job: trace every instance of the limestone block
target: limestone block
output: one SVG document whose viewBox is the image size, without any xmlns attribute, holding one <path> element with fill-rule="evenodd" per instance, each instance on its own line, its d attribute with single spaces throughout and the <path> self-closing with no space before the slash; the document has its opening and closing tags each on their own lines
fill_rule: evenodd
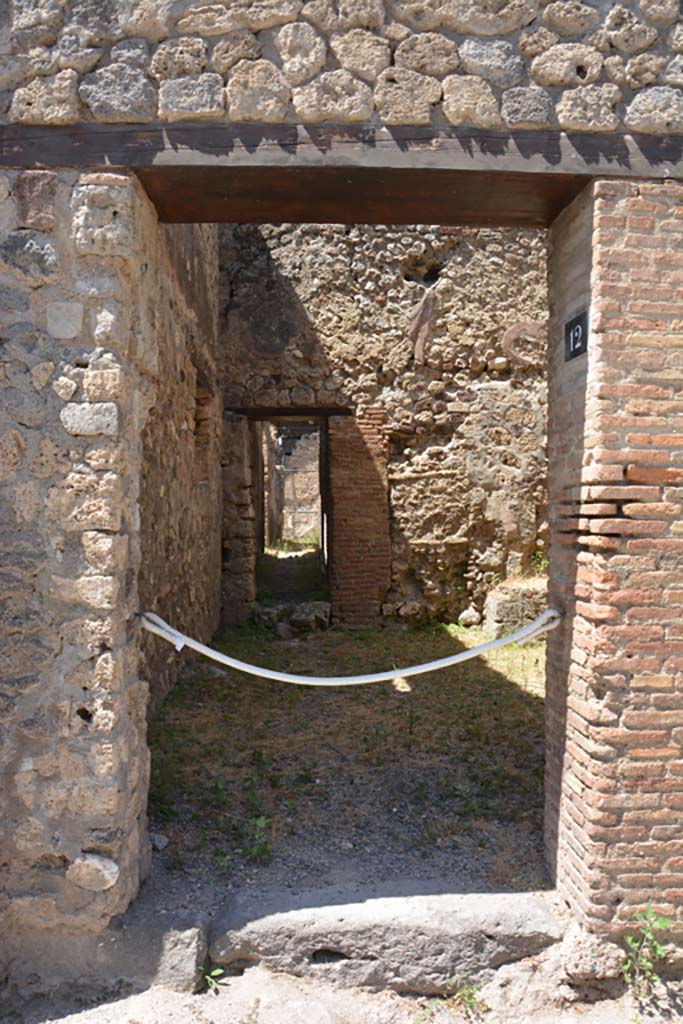
<svg viewBox="0 0 683 1024">
<path fill-rule="evenodd" d="M 313 27 L 305 23 L 295 23 L 286 25 L 276 30 L 274 34 L 275 45 L 282 61 L 282 73 L 290 85 L 299 85 L 311 78 L 326 63 L 327 49 L 325 40 L 317 33 Z"/>
<path fill-rule="evenodd" d="M 58 577 L 53 575 L 51 579 L 50 594 L 55 600 L 66 603 L 83 604 L 95 608 L 109 610 L 116 606 L 119 594 L 119 581 L 111 576 L 86 576 L 76 579 Z"/>
<path fill-rule="evenodd" d="M 171 122 L 186 120 L 215 120 L 224 116 L 225 102 L 222 77 L 214 72 L 195 75 L 185 75 L 181 77 L 168 79 L 161 83 L 159 93 L 159 118 Z"/>
<path fill-rule="evenodd" d="M 677 87 L 683 86 L 683 54 L 674 57 L 667 65 L 665 70 L 662 75 L 662 82 L 666 85 Z M 648 58 L 653 71 L 659 60 L 663 60 L 663 58 L 658 58 L 654 55 L 644 54 L 637 58 L 633 58 L 629 65 L 643 58 Z M 656 77 L 651 81 L 643 82 L 644 85 L 649 84 L 654 84 Z"/>
<path fill-rule="evenodd" d="M 32 384 L 36 390 L 42 390 L 47 383 L 54 370 L 54 363 L 47 361 L 38 364 L 32 368 L 31 373 Z"/>
<path fill-rule="evenodd" d="M 96 121 L 108 123 L 134 123 L 152 121 L 156 114 L 156 89 L 141 69 L 126 63 L 115 63 L 86 75 L 79 88 L 79 94 L 90 110 Z"/>
<path fill-rule="evenodd" d="M 627 108 L 624 120 L 625 125 L 630 131 L 654 134 L 683 133 L 683 93 L 677 89 L 667 86 L 653 86 L 637 94 Z"/>
<path fill-rule="evenodd" d="M 442 26 L 443 0 L 395 0 L 391 0 L 390 9 L 393 16 L 400 21 L 419 31 L 430 31 Z"/>
<path fill-rule="evenodd" d="M 561 947 L 563 972 L 570 983 L 575 985 L 594 984 L 607 980 L 621 978 L 624 955 L 622 948 L 606 936 L 599 936 L 588 933 L 578 922 L 574 921 L 568 927 Z"/>
<path fill-rule="evenodd" d="M 440 100 L 442 91 L 441 83 L 437 79 L 422 75 L 404 68 L 389 68 L 380 75 L 375 91 L 375 105 L 382 121 L 387 124 L 430 124 L 432 106 Z"/>
<path fill-rule="evenodd" d="M 403 67 L 416 72 L 434 77 L 441 78 L 460 69 L 460 59 L 456 44 L 449 38 L 438 33 L 427 32 L 410 36 L 398 45 L 395 55 L 395 63 L 397 67 Z"/>
<path fill-rule="evenodd" d="M 60 301 L 48 303 L 46 308 L 48 333 L 54 338 L 63 339 L 72 339 L 78 336 L 82 327 L 84 308 L 82 303 L 76 302 Z"/>
<path fill-rule="evenodd" d="M 509 42 L 499 41 L 466 40 L 460 47 L 460 52 L 463 68 L 468 74 L 479 76 L 504 88 L 515 85 L 524 76 L 524 66 L 513 45 Z"/>
<path fill-rule="evenodd" d="M 64 5 L 58 0 L 13 0 L 11 7 L 11 24 L 12 32 L 16 33 L 41 26 L 57 28 L 64 22 Z"/>
<path fill-rule="evenodd" d="M 623 56 L 617 55 L 613 55 L 605 59 L 604 67 L 606 76 L 610 82 L 623 87 L 626 85 L 626 70 Z"/>
<path fill-rule="evenodd" d="M 121 536 L 99 531 L 85 531 L 81 537 L 85 558 L 90 566 L 104 574 L 113 573 L 124 568 L 127 556 L 128 546 L 128 539 L 125 535 Z"/>
<path fill-rule="evenodd" d="M 261 44 L 254 34 L 247 30 L 236 30 L 227 35 L 216 44 L 211 54 L 210 62 L 213 69 L 222 74 L 226 74 L 233 66 L 243 60 L 256 60 L 261 56 L 262 48 Z"/>
<path fill-rule="evenodd" d="M 230 119 L 236 121 L 262 121 L 268 123 L 283 121 L 286 115 L 290 97 L 290 88 L 285 78 L 273 64 L 265 60 L 242 60 L 233 69 L 227 87 L 227 97 Z"/>
<path fill-rule="evenodd" d="M 67 870 L 66 875 L 67 880 L 80 888 L 93 892 L 105 891 L 115 885 L 119 877 L 119 869 L 115 862 L 108 858 L 101 855 L 90 853 L 84 853 L 81 857 L 74 861 Z"/>
<path fill-rule="evenodd" d="M 59 523 L 65 531 L 103 530 L 116 532 L 120 529 L 121 519 L 121 500 L 122 492 L 121 481 L 117 475 L 109 472 L 99 475 L 93 472 L 82 472 L 72 471 L 48 492 L 46 504 L 48 518 Z"/>
<path fill-rule="evenodd" d="M 26 448 L 26 443 L 21 433 L 16 430 L 10 430 L 0 436 L 0 480 L 4 480 L 22 466 Z"/>
<path fill-rule="evenodd" d="M 60 419 L 66 431 L 75 436 L 91 436 L 102 434 L 109 436 L 117 436 L 119 427 L 118 416 L 118 406 L 112 402 L 100 402 L 96 403 L 69 403 L 60 410 Z"/>
<path fill-rule="evenodd" d="M 668 37 L 667 44 L 670 49 L 676 53 L 683 53 L 683 24 L 678 24 L 672 29 Z"/>
<path fill-rule="evenodd" d="M 680 5 L 679 0 L 640 0 L 639 5 L 640 11 L 644 18 L 656 25 L 667 27 L 673 24 L 676 20 L 680 11 Z"/>
<path fill-rule="evenodd" d="M 625 54 L 631 54 L 648 48 L 654 44 L 659 36 L 656 29 L 643 23 L 636 18 L 633 13 L 623 6 L 617 6 L 612 9 L 605 20 L 605 28 L 612 45 Z"/>
<path fill-rule="evenodd" d="M 58 69 L 72 69 L 80 73 L 85 73 L 93 69 L 98 62 L 103 52 L 101 48 L 91 47 L 84 45 L 79 33 L 67 32 L 59 38 L 55 53 Z"/>
<path fill-rule="evenodd" d="M 526 87 L 520 86 L 506 91 L 502 98 L 501 111 L 503 119 L 510 128 L 517 129 L 541 129 L 551 127 L 555 122 L 555 110 L 551 96 L 543 89 L 534 86 Z"/>
<path fill-rule="evenodd" d="M 8 234 L 0 243 L 0 267 L 10 272 L 32 287 L 36 287 L 52 281 L 56 278 L 59 267 L 57 254 L 53 245 L 47 238 L 35 232 L 27 230 L 19 230 Z"/>
<path fill-rule="evenodd" d="M 666 57 L 656 54 L 644 53 L 631 58 L 626 66 L 625 81 L 632 89 L 640 89 L 656 83 L 666 63 Z M 683 62 L 681 60 L 676 82 L 668 79 L 668 69 L 662 77 L 665 84 L 679 86 L 683 85 Z"/>
<path fill-rule="evenodd" d="M 146 68 L 149 62 L 149 45 L 146 39 L 140 38 L 134 38 L 130 39 L 124 39 L 112 47 L 110 53 L 112 63 L 125 63 L 144 68 Z"/>
<path fill-rule="evenodd" d="M 341 66 L 353 74 L 371 83 L 375 81 L 380 73 L 389 66 L 391 59 L 391 52 L 389 44 L 384 40 L 368 31 L 361 29 L 353 29 L 346 33 L 333 35 L 330 43 L 331 49 Z"/>
<path fill-rule="evenodd" d="M 18 214 L 18 227 L 31 228 L 40 231 L 50 231 L 56 224 L 54 207 L 57 190 L 57 176 L 54 172 L 43 170 L 26 171 L 18 175 L 12 189 L 12 195 L 16 202 Z"/>
<path fill-rule="evenodd" d="M 371 89 L 364 83 L 355 78 L 346 69 L 324 73 L 318 78 L 306 86 L 294 89 L 293 94 L 294 109 L 298 118 L 305 122 L 313 123 L 327 121 L 335 121 L 342 123 L 364 121 L 370 118 L 373 110 L 373 98 Z"/>
<path fill-rule="evenodd" d="M 207 53 L 206 44 L 203 39 L 196 37 L 181 37 L 161 43 L 153 57 L 150 68 L 151 75 L 158 79 L 163 79 L 177 77 L 183 75 L 193 75 L 202 72 L 206 66 L 207 60 Z"/>
<path fill-rule="evenodd" d="M 122 390 L 123 375 L 120 368 L 98 370 L 86 370 L 83 374 L 82 387 L 85 400 L 89 402 L 107 401 L 120 397 Z"/>
<path fill-rule="evenodd" d="M 543 14 L 543 19 L 550 29 L 562 35 L 576 36 L 585 34 L 595 28 L 599 21 L 599 13 L 593 8 L 577 0 L 556 0 L 547 5 Z"/>
<path fill-rule="evenodd" d="M 539 6 L 538 0 L 509 0 L 492 4 L 486 0 L 451 0 L 443 5 L 441 20 L 443 26 L 459 33 L 481 35 L 505 35 L 524 27 L 531 23 L 537 15 Z"/>
<path fill-rule="evenodd" d="M 64 401 L 70 400 L 76 392 L 78 385 L 73 379 L 67 376 L 61 375 L 52 383 L 52 388 L 56 395 Z"/>
<path fill-rule="evenodd" d="M 303 6 L 302 15 L 324 33 L 342 32 L 354 28 L 378 29 L 382 27 L 385 16 L 383 0 L 313 0 Z"/>
<path fill-rule="evenodd" d="M 534 31 L 529 31 L 521 34 L 519 45 L 521 54 L 527 59 L 531 59 L 545 52 L 559 42 L 559 36 L 545 28 L 543 27 Z"/>
<path fill-rule="evenodd" d="M 71 0 L 69 5 L 70 11 L 70 26 L 77 28 L 84 42 L 90 45 L 107 45 L 117 40 L 122 34 L 118 20 L 117 3 L 106 3 L 101 0 Z"/>
<path fill-rule="evenodd" d="M 78 74 L 72 69 L 66 69 L 52 76 L 35 79 L 25 86 L 15 91 L 11 103 L 9 115 L 10 122 L 22 124 L 70 124 L 78 122 L 81 118 L 81 113 L 77 90 Z"/>
<path fill-rule="evenodd" d="M 486 128 L 502 127 L 503 123 L 495 94 L 488 83 L 478 77 L 453 75 L 444 80 L 443 89 L 443 109 L 445 115 L 452 124 L 457 125 L 469 123 L 477 127 Z"/>
<path fill-rule="evenodd" d="M 620 89 L 616 85 L 610 84 L 585 86 L 565 92 L 556 106 L 557 116 L 561 129 L 571 131 L 614 131 L 620 124 L 615 108 L 621 97 Z"/>
<path fill-rule="evenodd" d="M 228 7 L 221 4 L 198 5 L 187 10 L 181 17 L 177 24 L 178 31 L 186 33 L 196 33 L 203 36 L 223 35 L 236 29 L 247 28 L 256 32 L 282 25 L 295 20 L 298 16 L 303 5 L 303 0 L 237 0 Z"/>
<path fill-rule="evenodd" d="M 534 59 L 531 65 L 530 74 L 537 83 L 547 86 L 563 86 L 586 85 L 598 80 L 602 71 L 604 60 L 602 55 L 596 50 L 583 44 L 569 44 L 557 44 Z"/>
<path fill-rule="evenodd" d="M 151 41 L 156 41 L 168 36 L 170 27 L 169 14 L 172 5 L 166 0 L 117 0 L 117 9 L 118 19 L 122 32 L 129 36 L 138 36 Z M 112 49 L 112 60 L 116 59 Z"/>
<path fill-rule="evenodd" d="M 72 233 L 77 251 L 82 254 L 131 257 L 135 251 L 132 231 L 133 201 L 132 188 L 126 178 L 118 178 L 122 185 L 77 185 L 72 195 Z"/>
</svg>

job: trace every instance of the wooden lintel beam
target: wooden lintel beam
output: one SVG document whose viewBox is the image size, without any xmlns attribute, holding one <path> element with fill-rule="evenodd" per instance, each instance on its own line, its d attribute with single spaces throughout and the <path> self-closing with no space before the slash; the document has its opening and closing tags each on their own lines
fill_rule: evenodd
<svg viewBox="0 0 683 1024">
<path fill-rule="evenodd" d="M 556 131 L 522 131 L 507 133 L 469 128 L 329 125 L 320 126 L 198 123 L 133 125 L 88 123 L 71 126 L 0 125 L 0 166 L 21 168 L 36 167 L 110 168 L 273 167 L 347 167 L 450 170 L 624 177 L 683 178 L 683 136 L 642 136 L 614 133 L 567 133 Z"/>
</svg>

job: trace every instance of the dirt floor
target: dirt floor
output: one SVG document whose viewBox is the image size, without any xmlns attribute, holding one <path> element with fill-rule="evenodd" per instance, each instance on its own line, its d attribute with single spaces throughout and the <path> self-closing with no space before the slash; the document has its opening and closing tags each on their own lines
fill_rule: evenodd
<svg viewBox="0 0 683 1024">
<path fill-rule="evenodd" d="M 150 727 L 152 758 L 151 827 L 170 840 L 159 858 L 168 873 L 190 874 L 197 883 L 196 899 L 212 899 L 244 887 L 304 889 L 344 883 L 389 882 L 403 879 L 451 881 L 454 892 L 529 890 L 549 887 L 542 852 L 544 644 L 539 642 L 505 650 L 416 680 L 410 693 L 397 692 L 390 684 L 327 690 L 267 682 L 203 663 L 186 672 Z M 264 628 L 246 627 L 223 634 L 217 646 L 243 660 L 296 672 L 322 674 L 380 670 L 441 657 L 482 641 L 481 632 L 453 627 L 348 631 L 334 629 L 283 642 Z"/>
<path fill-rule="evenodd" d="M 328 600 L 328 587 L 322 571 L 320 551 L 318 547 L 300 546 L 292 542 L 283 546 L 268 548 L 258 556 L 256 574 L 257 598 L 259 602 L 266 605 L 314 600 Z"/>
</svg>

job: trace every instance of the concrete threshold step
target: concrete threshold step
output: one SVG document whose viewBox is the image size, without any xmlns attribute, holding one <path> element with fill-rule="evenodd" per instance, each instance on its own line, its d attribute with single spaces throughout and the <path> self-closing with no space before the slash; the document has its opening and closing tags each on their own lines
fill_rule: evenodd
<svg viewBox="0 0 683 1024">
<path fill-rule="evenodd" d="M 531 893 L 478 893 L 456 894 L 446 891 L 425 891 L 425 885 L 404 880 L 392 886 L 326 888 L 293 895 L 279 890 L 252 897 L 240 896 L 214 918 L 211 926 L 209 956 L 213 962 L 235 973 L 257 963 L 276 971 L 321 978 L 345 986 L 361 986 L 429 995 L 446 993 L 457 979 L 484 983 L 498 967 L 538 953 L 562 938 L 564 926 L 552 913 L 550 895 Z"/>
</svg>

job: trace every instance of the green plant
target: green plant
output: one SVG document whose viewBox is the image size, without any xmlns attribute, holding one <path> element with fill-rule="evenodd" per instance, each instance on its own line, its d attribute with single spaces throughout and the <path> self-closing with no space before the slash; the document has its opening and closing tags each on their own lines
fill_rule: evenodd
<svg viewBox="0 0 683 1024">
<path fill-rule="evenodd" d="M 639 927 L 636 933 L 626 937 L 626 952 L 622 967 L 623 979 L 640 1002 L 650 997 L 659 978 L 655 968 L 656 963 L 665 958 L 665 950 L 657 938 L 657 933 L 666 930 L 675 923 L 670 919 L 656 914 L 653 908 L 650 904 L 645 910 L 635 915 L 635 922 Z"/>
<path fill-rule="evenodd" d="M 270 842 L 268 838 L 268 820 L 264 815 L 249 819 L 245 824 L 245 843 L 241 851 L 243 855 L 254 862 L 266 864 L 272 859 L 272 851 Z"/>
<path fill-rule="evenodd" d="M 452 989 L 451 999 L 453 1006 L 461 1011 L 467 1021 L 475 1021 L 480 1019 L 481 1015 L 488 1010 L 487 1004 L 479 998 L 477 986 L 466 980 L 462 981 L 455 979 L 447 986 Z"/>
<path fill-rule="evenodd" d="M 202 977 L 208 991 L 215 995 L 218 995 L 220 990 L 220 983 L 225 974 L 224 969 L 220 967 L 214 967 L 205 972 Z"/>
</svg>

